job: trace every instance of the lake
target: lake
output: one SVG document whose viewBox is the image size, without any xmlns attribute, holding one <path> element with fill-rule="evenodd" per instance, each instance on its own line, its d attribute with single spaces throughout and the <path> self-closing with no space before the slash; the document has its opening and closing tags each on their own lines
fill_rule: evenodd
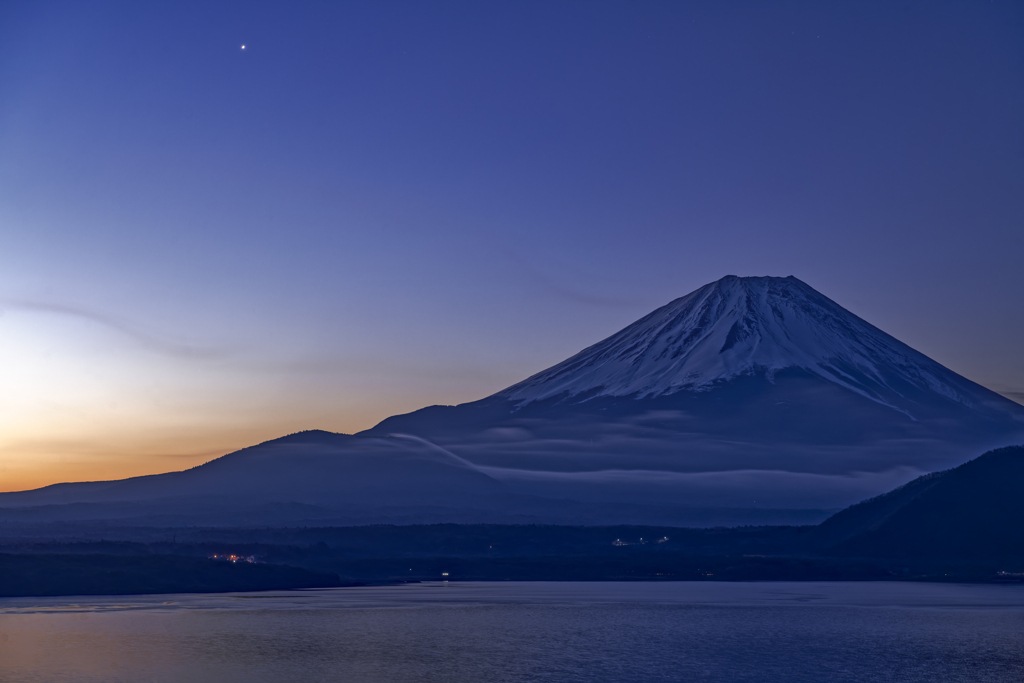
<svg viewBox="0 0 1024 683">
<path fill-rule="evenodd" d="M 641 583 L 451 582 L 269 593 L 0 599 L 0 681 L 7 683 L 64 681 L 187 682 L 447 682 L 764 681 L 808 682 L 1019 682 L 1024 680 L 1024 586 L 903 583 L 898 582 L 744 583 L 688 582 Z"/>
</svg>

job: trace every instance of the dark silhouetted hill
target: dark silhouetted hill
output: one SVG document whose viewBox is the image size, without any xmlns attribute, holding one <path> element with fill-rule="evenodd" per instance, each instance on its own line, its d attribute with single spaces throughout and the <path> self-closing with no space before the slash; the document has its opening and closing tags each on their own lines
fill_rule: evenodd
<svg viewBox="0 0 1024 683">
<path fill-rule="evenodd" d="M 820 542 L 832 555 L 890 558 L 992 561 L 1024 558 L 1024 446 L 1012 446 L 991 451 L 954 469 L 926 475 L 886 494 L 870 499 L 839 512 L 819 526 Z"/>
</svg>

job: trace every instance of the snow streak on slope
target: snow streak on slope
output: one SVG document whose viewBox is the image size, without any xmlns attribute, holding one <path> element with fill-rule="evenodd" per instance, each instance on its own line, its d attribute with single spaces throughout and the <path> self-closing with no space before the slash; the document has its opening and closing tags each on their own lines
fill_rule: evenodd
<svg viewBox="0 0 1024 683">
<path fill-rule="evenodd" d="M 762 374 L 769 382 L 780 369 L 799 368 L 902 412 L 905 393 L 923 391 L 978 409 L 985 403 L 987 391 L 956 374 L 855 316 L 796 278 L 728 276 L 672 302 L 592 347 L 497 394 L 521 404 L 563 395 L 655 397 L 682 391 L 707 391 L 719 383 L 744 375 Z"/>
</svg>

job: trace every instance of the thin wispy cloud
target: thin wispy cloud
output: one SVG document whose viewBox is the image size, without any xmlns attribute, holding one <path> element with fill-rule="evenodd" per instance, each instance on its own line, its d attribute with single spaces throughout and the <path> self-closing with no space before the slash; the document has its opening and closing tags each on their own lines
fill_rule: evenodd
<svg viewBox="0 0 1024 683">
<path fill-rule="evenodd" d="M 424 445 L 429 449 L 440 454 L 466 468 L 483 473 L 483 468 L 426 439 L 414 435 L 397 433 L 389 434 L 390 437 L 404 440 L 411 441 Z"/>
<path fill-rule="evenodd" d="M 532 261 L 507 244 L 501 244 L 500 251 L 504 257 L 512 261 L 515 265 L 532 283 L 553 296 L 592 306 L 611 308 L 628 308 L 643 305 L 643 301 L 620 297 L 608 296 L 569 285 L 563 282 L 556 276 L 538 266 Z"/>
<path fill-rule="evenodd" d="M 222 346 L 204 345 L 179 341 L 169 336 L 152 331 L 129 319 L 75 304 L 30 299 L 0 298 L 0 312 L 7 310 L 72 317 L 85 320 L 122 334 L 148 350 L 173 357 L 191 359 L 217 359 L 227 357 L 233 350 Z"/>
</svg>

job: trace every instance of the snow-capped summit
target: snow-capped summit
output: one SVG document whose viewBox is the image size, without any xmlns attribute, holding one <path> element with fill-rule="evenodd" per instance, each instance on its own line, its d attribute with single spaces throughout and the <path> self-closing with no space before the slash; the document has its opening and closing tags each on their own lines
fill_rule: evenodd
<svg viewBox="0 0 1024 683">
<path fill-rule="evenodd" d="M 705 391 L 740 376 L 761 375 L 771 381 L 777 371 L 793 368 L 803 370 L 879 403 L 907 413 L 907 392 L 936 394 L 973 408 L 987 403 L 988 393 L 978 396 L 978 387 L 839 306 L 795 277 L 738 277 L 729 275 L 673 301 L 608 338 L 497 394 L 520 404 L 557 397 L 632 396 L 638 398 L 662 396 L 681 391 Z"/>
</svg>

